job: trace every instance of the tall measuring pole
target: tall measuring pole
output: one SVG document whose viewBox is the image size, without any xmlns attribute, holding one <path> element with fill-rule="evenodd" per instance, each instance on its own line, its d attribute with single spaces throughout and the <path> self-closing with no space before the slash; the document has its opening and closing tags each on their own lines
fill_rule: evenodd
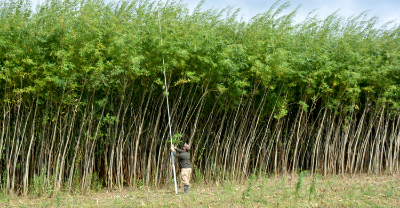
<svg viewBox="0 0 400 208">
<path fill-rule="evenodd" d="M 171 125 L 169 108 L 168 91 L 167 83 L 166 78 L 165 68 L 164 59 L 164 55 L 163 58 L 163 71 L 164 75 L 165 91 L 167 107 L 168 117 L 169 133 L 171 144 L 172 147 L 172 134 Z M 175 167 L 175 161 L 173 152 L 171 150 L 171 159 L 173 170 L 174 179 L 175 191 L 176 195 L 178 193 L 177 190 L 176 174 Z M 162 41 L 161 24 L 160 18 L 161 18 L 159 14 L 159 20 L 161 39 L 161 46 L 163 42 Z"/>
<path fill-rule="evenodd" d="M 166 79 L 165 69 L 164 60 L 164 56 L 163 59 L 164 75 L 166 98 L 167 107 L 168 117 L 169 133 L 171 141 L 171 147 L 172 145 L 172 134 L 170 118 L 169 106 L 168 95 L 168 89 Z M 176 195 L 177 193 L 177 188 L 176 177 L 175 164 L 174 155 L 172 151 L 171 152 L 171 156 L 173 171 L 174 178 L 175 190 Z"/>
</svg>

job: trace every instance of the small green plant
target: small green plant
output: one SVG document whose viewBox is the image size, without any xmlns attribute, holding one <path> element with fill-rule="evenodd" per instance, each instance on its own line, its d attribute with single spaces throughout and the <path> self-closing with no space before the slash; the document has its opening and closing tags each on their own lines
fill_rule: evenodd
<svg viewBox="0 0 400 208">
<path fill-rule="evenodd" d="M 55 183 L 54 185 L 55 179 L 56 179 L 58 174 L 54 174 L 56 175 L 52 175 L 48 181 L 47 179 L 47 182 L 45 190 L 46 194 L 50 196 L 54 193 L 55 189 L 54 191 Z M 58 173 L 58 167 L 56 167 L 56 173 Z"/>
<path fill-rule="evenodd" d="M 285 185 L 286 181 L 286 177 L 287 176 L 283 175 L 282 179 L 279 185 L 282 189 Z"/>
<path fill-rule="evenodd" d="M 98 173 L 95 172 L 91 177 L 92 182 L 91 183 L 92 190 L 94 190 L 98 192 L 100 191 L 103 186 L 102 180 L 98 177 Z"/>
<path fill-rule="evenodd" d="M 92 181 L 93 183 L 92 178 L 93 180 L 93 174 L 88 174 L 87 181 L 88 181 L 86 187 L 84 187 L 85 191 L 85 192 L 90 191 L 90 190 L 92 186 Z"/>
<path fill-rule="evenodd" d="M 197 183 L 202 184 L 203 182 L 203 176 L 200 169 L 196 166 L 195 167 L 195 175 L 194 179 L 195 183 Z"/>
<path fill-rule="evenodd" d="M 39 196 L 38 197 L 42 195 L 46 192 L 47 189 L 46 188 L 47 177 L 46 176 L 46 170 L 43 166 L 42 172 L 41 170 L 41 175 L 37 176 L 39 175 L 34 174 L 34 176 L 32 181 L 30 184 L 30 193 L 35 196 Z"/>
<path fill-rule="evenodd" d="M 59 191 L 58 194 L 57 192 L 55 199 L 56 197 L 56 201 L 57 207 L 61 207 L 61 199 Z"/>
<path fill-rule="evenodd" d="M 7 172 L 5 171 L 4 170 L 0 181 L 1 182 L 0 186 L 1 192 L 0 191 L 1 195 L 5 196 L 7 193 L 6 185 L 7 177 Z"/>
<path fill-rule="evenodd" d="M 8 197 L 6 197 L 5 200 L 6 207 L 10 207 L 10 198 Z"/>
<path fill-rule="evenodd" d="M 270 178 L 269 180 L 269 175 L 267 174 L 265 174 L 262 179 L 262 183 L 260 183 L 259 188 L 265 188 L 266 187 L 268 182 L 269 182 Z"/>
<path fill-rule="evenodd" d="M 349 199 L 352 200 L 354 199 L 356 191 L 356 187 L 357 188 L 355 183 L 352 183 L 352 187 L 351 191 L 348 195 Z"/>
<path fill-rule="evenodd" d="M 224 183 L 224 190 L 228 193 L 232 193 L 233 189 L 232 183 L 228 180 L 227 179 Z"/>
<path fill-rule="evenodd" d="M 30 194 L 35 195 L 33 196 L 38 196 L 40 191 L 40 187 L 39 189 L 40 185 L 39 186 L 40 182 L 38 179 L 39 177 L 35 174 L 34 173 L 33 179 L 30 184 Z"/>
<path fill-rule="evenodd" d="M 395 192 L 395 188 L 392 181 L 390 181 L 389 184 L 390 185 L 386 187 L 385 196 L 386 200 L 387 199 L 393 196 Z"/>
<path fill-rule="evenodd" d="M 374 196 L 376 195 L 375 190 L 375 188 L 370 185 L 368 185 L 367 188 L 361 189 L 361 193 L 364 195 L 369 196 Z"/>
<path fill-rule="evenodd" d="M 122 202 L 121 198 L 119 196 L 115 196 L 115 200 L 114 198 L 113 203 L 115 205 L 120 205 Z"/>
<path fill-rule="evenodd" d="M 249 179 L 249 182 L 247 188 L 243 191 L 242 198 L 244 201 L 246 197 L 251 197 L 251 193 L 253 189 L 253 187 L 255 180 L 255 176 L 256 175 L 252 174 Z"/>
<path fill-rule="evenodd" d="M 137 184 L 137 188 L 138 186 L 139 190 L 143 190 L 144 186 L 143 181 L 140 179 L 138 179 Z"/>
<path fill-rule="evenodd" d="M 314 198 L 316 194 L 317 178 L 317 174 L 313 174 L 312 180 L 309 190 L 309 201 L 311 201 L 311 199 L 313 196 Z"/>
<path fill-rule="evenodd" d="M 73 192 L 77 194 L 79 194 L 81 191 L 80 181 L 81 181 L 80 179 L 79 168 L 76 170 L 78 170 L 75 174 L 74 178 L 73 176 L 72 188 Z"/>
<path fill-rule="evenodd" d="M 298 197 L 300 197 L 300 190 L 302 186 L 304 179 L 304 177 L 308 175 L 308 171 L 306 169 L 304 172 L 303 170 L 300 174 L 299 172 L 298 179 L 298 180 L 295 187 L 295 195 Z"/>
<path fill-rule="evenodd" d="M 172 141 L 172 143 L 176 146 L 180 145 L 182 142 L 180 139 L 182 136 L 182 134 L 181 133 L 177 133 L 173 136 Z M 171 143 L 171 140 L 170 141 Z"/>
<path fill-rule="evenodd" d="M 54 184 L 58 174 L 53 175 L 49 178 L 46 174 L 46 170 L 43 166 L 43 168 L 40 175 L 39 176 L 35 174 L 34 175 L 32 180 L 29 185 L 29 193 L 34 196 L 39 197 L 45 195 L 50 196 L 54 193 L 54 189 L 55 185 Z M 58 172 L 58 168 L 56 168 L 56 173 Z"/>
</svg>

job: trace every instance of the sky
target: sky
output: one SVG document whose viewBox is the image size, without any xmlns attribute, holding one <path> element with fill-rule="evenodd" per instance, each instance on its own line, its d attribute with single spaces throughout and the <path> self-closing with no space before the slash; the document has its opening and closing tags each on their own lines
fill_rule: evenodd
<svg viewBox="0 0 400 208">
<path fill-rule="evenodd" d="M 392 25 L 400 23 L 400 0 L 291 0 L 291 5 L 283 14 L 291 12 L 298 6 L 301 5 L 295 18 L 295 23 L 302 22 L 310 12 L 315 9 L 320 18 L 324 18 L 336 11 L 339 10 L 339 15 L 346 18 L 350 17 L 353 15 L 358 15 L 364 11 L 369 11 L 369 17 L 375 16 L 379 17 L 379 22 L 377 26 L 379 26 L 392 20 L 395 22 Z M 203 7 L 203 9 L 217 8 L 221 9 L 231 5 L 241 9 L 238 17 L 243 17 L 244 20 L 248 20 L 257 14 L 267 11 L 277 0 L 205 0 Z M 183 3 L 186 4 L 191 11 L 197 6 L 200 0 L 183 0 Z M 39 3 L 45 0 L 32 0 L 33 6 Z M 105 0 L 109 2 L 113 0 Z M 282 0 L 282 3 L 286 1 Z"/>
<path fill-rule="evenodd" d="M 296 23 L 303 21 L 312 10 L 316 9 L 316 12 L 320 18 L 324 18 L 338 10 L 339 10 L 339 15 L 347 18 L 353 15 L 358 15 L 365 11 L 369 11 L 368 16 L 371 17 L 375 16 L 379 17 L 379 21 L 378 25 L 381 25 L 390 21 L 395 20 L 392 25 L 400 23 L 400 0 L 291 0 L 291 5 L 283 14 L 292 12 L 296 7 L 300 5 L 298 12 L 295 19 Z M 229 5 L 233 5 L 237 8 L 241 8 L 240 16 L 247 20 L 259 13 L 267 11 L 276 1 L 274 0 L 206 0 L 204 6 L 205 9 L 212 8 L 223 8 Z M 182 1 L 187 4 L 190 9 L 195 8 L 199 1 L 187 0 Z M 284 0 L 280 2 L 286 2 Z"/>
</svg>

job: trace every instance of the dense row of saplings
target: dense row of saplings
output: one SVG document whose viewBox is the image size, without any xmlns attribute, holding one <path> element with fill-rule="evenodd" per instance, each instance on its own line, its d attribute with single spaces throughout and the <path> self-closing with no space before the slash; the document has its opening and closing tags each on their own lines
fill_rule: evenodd
<svg viewBox="0 0 400 208">
<path fill-rule="evenodd" d="M 7 194 L 40 193 L 47 189 L 72 191 L 89 189 L 95 186 L 105 186 L 109 189 L 147 185 L 157 187 L 171 184 L 172 174 L 166 100 L 161 69 L 166 68 L 171 117 L 172 132 L 178 135 L 172 141 L 190 144 L 192 162 L 196 178 L 204 181 L 241 180 L 253 174 L 310 172 L 324 174 L 345 174 L 398 172 L 400 147 L 399 82 L 399 27 L 375 29 L 376 18 L 366 20 L 364 14 L 345 21 L 333 14 L 323 21 L 312 16 L 296 26 L 292 22 L 295 12 L 277 17 L 288 4 L 276 4 L 269 11 L 246 22 L 237 21 L 235 14 L 222 18 L 221 11 L 201 11 L 197 9 L 190 15 L 184 6 L 177 3 L 125 2 L 106 4 L 100 1 L 62 1 L 46 1 L 34 14 L 24 1 L 2 3 L 0 13 L 0 40 L 3 44 L 0 48 L 0 154 L 1 188 Z"/>
</svg>

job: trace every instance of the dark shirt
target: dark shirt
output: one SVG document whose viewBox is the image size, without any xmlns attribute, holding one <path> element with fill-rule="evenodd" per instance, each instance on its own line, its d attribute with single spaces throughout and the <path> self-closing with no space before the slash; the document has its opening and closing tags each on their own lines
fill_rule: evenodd
<svg viewBox="0 0 400 208">
<path fill-rule="evenodd" d="M 177 148 L 176 147 L 176 151 L 180 153 L 181 154 L 176 154 L 175 152 L 173 153 L 175 157 L 179 159 L 180 169 L 185 168 L 191 168 L 190 157 L 190 152 L 186 152 L 181 149 Z"/>
</svg>

